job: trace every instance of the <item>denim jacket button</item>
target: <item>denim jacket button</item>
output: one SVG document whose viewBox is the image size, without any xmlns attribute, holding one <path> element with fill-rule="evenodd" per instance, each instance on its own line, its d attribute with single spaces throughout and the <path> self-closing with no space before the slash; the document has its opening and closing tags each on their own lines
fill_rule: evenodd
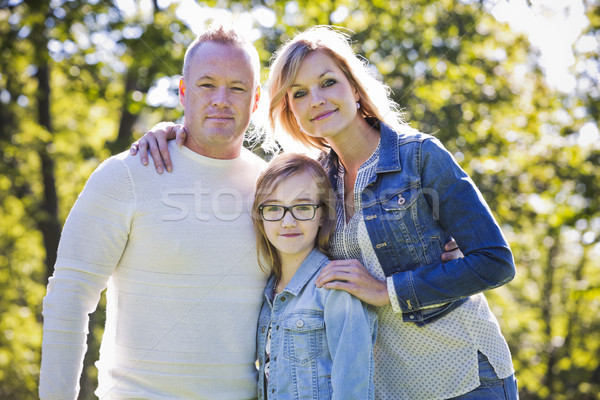
<svg viewBox="0 0 600 400">
<path fill-rule="evenodd" d="M 296 325 L 297 328 L 302 328 L 304 325 L 304 321 L 302 320 L 297 320 Z"/>
<path fill-rule="evenodd" d="M 281 297 L 281 301 L 285 301 L 287 299 L 285 297 Z"/>
<path fill-rule="evenodd" d="M 405 199 L 402 195 L 399 195 L 398 200 L 398 204 L 400 205 L 404 204 L 406 200 Z"/>
</svg>

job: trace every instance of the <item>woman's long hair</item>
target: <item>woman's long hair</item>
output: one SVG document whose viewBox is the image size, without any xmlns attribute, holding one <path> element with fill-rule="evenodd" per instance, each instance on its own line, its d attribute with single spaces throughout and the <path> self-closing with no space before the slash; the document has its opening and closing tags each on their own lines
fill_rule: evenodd
<svg viewBox="0 0 600 400">
<path fill-rule="evenodd" d="M 359 111 L 364 118 L 383 122 L 398 132 L 408 128 L 407 124 L 403 121 L 399 107 L 390 97 L 390 89 L 374 77 L 367 63 L 357 56 L 350 46 L 347 35 L 328 26 L 318 26 L 299 33 L 277 50 L 273 57 L 267 84 L 269 96 L 269 108 L 268 112 L 270 129 L 272 133 L 289 135 L 296 141 L 308 147 L 326 151 L 330 147 L 323 138 L 313 137 L 302 131 L 292 112 L 287 91 L 294 82 L 301 64 L 307 55 L 317 50 L 323 50 L 335 61 L 353 87 L 358 91 L 360 107 Z"/>
</svg>

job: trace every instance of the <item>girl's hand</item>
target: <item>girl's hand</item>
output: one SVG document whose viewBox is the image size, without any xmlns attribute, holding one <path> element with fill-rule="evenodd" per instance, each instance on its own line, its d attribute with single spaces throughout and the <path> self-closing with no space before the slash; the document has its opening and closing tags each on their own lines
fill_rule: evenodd
<svg viewBox="0 0 600 400">
<path fill-rule="evenodd" d="M 441 254 L 441 260 L 444 262 L 451 261 L 459 258 L 463 258 L 464 256 L 460 249 L 459 248 L 455 240 L 452 238 L 450 241 L 445 244 L 444 248 L 445 252 Z"/>
<path fill-rule="evenodd" d="M 168 172 L 172 172 L 172 164 L 167 144 L 168 140 L 176 139 L 177 146 L 182 146 L 185 140 L 187 133 L 183 125 L 169 122 L 161 122 L 152 127 L 145 135 L 131 145 L 130 154 L 134 156 L 139 152 L 141 161 L 143 165 L 148 165 L 148 149 L 151 155 L 158 173 L 162 173 L 165 168 Z"/>
<path fill-rule="evenodd" d="M 328 289 L 336 289 L 343 290 L 353 295 L 366 303 L 376 306 L 382 306 L 390 304 L 386 281 L 381 281 L 371 275 L 369 271 L 355 258 L 350 260 L 334 260 L 322 269 L 316 281 L 316 286 Z"/>
</svg>

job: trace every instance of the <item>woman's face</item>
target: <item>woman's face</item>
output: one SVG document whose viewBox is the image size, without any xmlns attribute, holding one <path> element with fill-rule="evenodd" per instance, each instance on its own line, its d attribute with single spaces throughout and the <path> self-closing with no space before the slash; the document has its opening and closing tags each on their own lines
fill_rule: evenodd
<svg viewBox="0 0 600 400">
<path fill-rule="evenodd" d="M 268 241 L 275 247 L 283 263 L 289 260 L 301 260 L 306 257 L 315 246 L 316 238 L 322 222 L 323 214 L 322 208 L 317 208 L 313 219 L 307 220 L 297 220 L 290 211 L 286 211 L 282 219 L 278 221 L 262 221 Z M 261 205 L 269 205 L 290 207 L 301 204 L 308 204 L 319 205 L 321 196 L 319 192 L 319 188 L 313 177 L 307 172 L 301 172 L 290 176 L 278 184 L 275 189 Z"/>
<path fill-rule="evenodd" d="M 359 99 L 358 93 L 348 80 L 336 61 L 323 50 L 316 50 L 305 57 L 301 64 L 294 82 L 287 92 L 288 99 L 293 114 L 301 128 L 307 135 L 326 139 L 331 138 L 351 127 L 356 118 L 361 118 L 358 114 L 356 104 Z"/>
</svg>

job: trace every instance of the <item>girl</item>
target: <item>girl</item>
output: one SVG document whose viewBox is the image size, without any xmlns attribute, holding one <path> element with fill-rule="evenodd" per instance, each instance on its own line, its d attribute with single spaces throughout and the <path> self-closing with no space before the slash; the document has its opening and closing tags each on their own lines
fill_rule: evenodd
<svg viewBox="0 0 600 400">
<path fill-rule="evenodd" d="M 263 269 L 271 270 L 272 274 L 264 291 L 264 299 L 258 323 L 257 340 L 257 356 L 259 364 L 258 399 L 350 399 L 365 400 L 374 398 L 373 372 L 374 366 L 372 353 L 376 335 L 376 315 L 354 297 L 343 291 L 316 288 L 315 282 L 322 267 L 328 264 L 329 241 L 335 222 L 335 202 L 328 178 L 318 163 L 308 157 L 296 154 L 284 154 L 274 159 L 258 179 L 253 208 L 259 263 Z"/>
</svg>

